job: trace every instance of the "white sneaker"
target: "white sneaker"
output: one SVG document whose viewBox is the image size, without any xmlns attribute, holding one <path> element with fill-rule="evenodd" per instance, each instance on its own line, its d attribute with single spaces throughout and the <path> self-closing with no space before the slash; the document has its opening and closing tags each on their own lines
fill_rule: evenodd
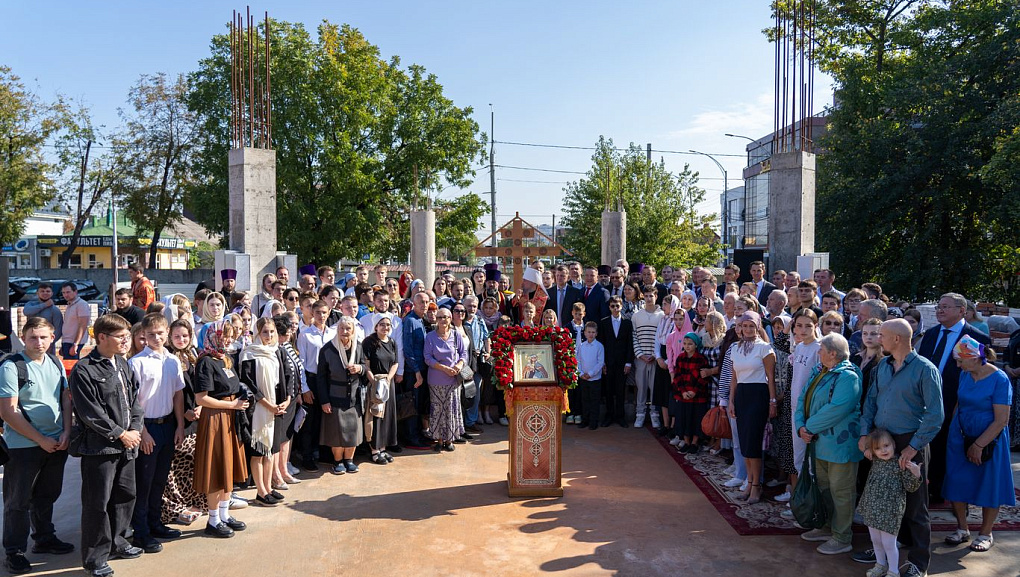
<svg viewBox="0 0 1020 577">
<path fill-rule="evenodd" d="M 734 474 L 736 470 L 736 466 L 735 465 L 731 465 L 725 469 L 724 473 L 732 475 Z"/>
<path fill-rule="evenodd" d="M 746 484 L 746 480 L 734 477 L 728 481 L 724 483 L 724 486 L 730 488 L 738 487 Z"/>
<path fill-rule="evenodd" d="M 684 443 L 680 437 L 676 436 L 677 437 L 673 437 L 670 441 L 669 444 L 675 447 L 683 447 Z"/>
<path fill-rule="evenodd" d="M 242 509 L 248 507 L 249 505 L 248 501 L 244 499 L 232 494 L 229 500 L 229 509 L 232 510 Z"/>
<path fill-rule="evenodd" d="M 740 486 L 739 490 L 742 492 L 747 492 L 749 486 L 747 481 L 745 480 Z"/>
<path fill-rule="evenodd" d="M 780 514 L 782 518 L 791 520 L 794 519 L 794 515 L 792 511 L 792 510 L 787 508 L 783 510 Z"/>
<path fill-rule="evenodd" d="M 785 484 L 785 481 L 782 481 L 778 479 L 774 479 L 769 481 L 765 484 L 766 486 L 767 487 L 772 488 Z"/>
<path fill-rule="evenodd" d="M 292 464 L 288 462 L 287 465 L 287 469 L 288 473 L 292 476 L 296 476 L 300 473 L 300 469 Z"/>
<path fill-rule="evenodd" d="M 651 418 L 652 426 L 657 429 L 661 427 L 661 419 L 659 414 L 657 410 L 651 413 Z"/>
<path fill-rule="evenodd" d="M 646 418 L 645 414 L 639 414 L 636 418 L 634 425 L 635 428 L 643 428 L 645 423 L 645 418 Z"/>
<path fill-rule="evenodd" d="M 775 501 L 783 503 L 789 502 L 791 498 L 791 495 L 789 491 L 787 491 L 775 497 Z"/>
<path fill-rule="evenodd" d="M 500 417 L 499 420 L 499 424 L 503 426 L 508 426 L 509 422 L 507 418 L 505 417 Z"/>
</svg>

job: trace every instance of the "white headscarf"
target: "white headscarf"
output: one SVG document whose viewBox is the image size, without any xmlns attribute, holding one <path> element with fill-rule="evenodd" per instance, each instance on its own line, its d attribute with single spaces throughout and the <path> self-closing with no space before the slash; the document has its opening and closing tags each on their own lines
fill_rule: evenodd
<svg viewBox="0 0 1020 577">
<path fill-rule="evenodd" d="M 540 290 L 548 296 L 548 292 L 544 286 L 542 280 L 542 273 L 532 267 L 529 266 L 523 269 L 523 279 L 531 282 L 538 286 L 536 290 Z"/>
<path fill-rule="evenodd" d="M 273 405 L 277 405 L 276 388 L 280 369 L 279 360 L 277 355 L 278 345 L 274 343 L 270 345 L 261 344 L 261 338 L 257 336 L 255 341 L 243 349 L 240 355 L 240 362 L 254 360 L 256 367 L 255 373 L 257 389 Z M 270 456 L 274 437 L 274 426 L 275 414 L 260 404 L 256 403 L 252 419 L 252 437 L 253 447 L 264 456 Z"/>
</svg>

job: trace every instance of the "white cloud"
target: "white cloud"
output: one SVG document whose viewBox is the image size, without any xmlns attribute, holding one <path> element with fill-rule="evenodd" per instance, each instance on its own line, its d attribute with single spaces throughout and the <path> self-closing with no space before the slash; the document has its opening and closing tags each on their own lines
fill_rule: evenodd
<svg viewBox="0 0 1020 577">
<path fill-rule="evenodd" d="M 667 133 L 665 137 L 671 140 L 688 140 L 694 137 L 708 136 L 713 137 L 728 133 L 742 134 L 757 138 L 773 129 L 773 93 L 762 93 L 752 101 L 745 101 L 717 109 L 709 109 L 696 113 L 686 127 Z"/>
</svg>

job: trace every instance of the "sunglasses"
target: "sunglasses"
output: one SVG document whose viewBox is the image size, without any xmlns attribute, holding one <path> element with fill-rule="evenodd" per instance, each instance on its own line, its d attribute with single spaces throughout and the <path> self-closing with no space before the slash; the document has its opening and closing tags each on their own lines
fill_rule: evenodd
<svg viewBox="0 0 1020 577">
<path fill-rule="evenodd" d="M 453 309 L 452 312 L 456 314 L 465 314 L 466 312 L 466 310 L 462 309 Z"/>
<path fill-rule="evenodd" d="M 826 326 L 842 326 L 843 323 L 842 323 L 838 321 L 824 321 L 822 324 Z"/>
</svg>

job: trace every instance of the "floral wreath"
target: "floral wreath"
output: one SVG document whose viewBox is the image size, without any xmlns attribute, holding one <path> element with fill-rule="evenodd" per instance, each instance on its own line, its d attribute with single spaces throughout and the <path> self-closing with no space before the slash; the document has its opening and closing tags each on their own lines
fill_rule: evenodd
<svg viewBox="0 0 1020 577">
<path fill-rule="evenodd" d="M 575 388 L 577 384 L 577 364 L 574 339 L 570 330 L 560 327 L 529 327 L 512 326 L 497 328 L 491 340 L 491 356 L 493 360 L 493 371 L 497 387 L 502 390 L 513 389 L 514 345 L 520 343 L 539 343 L 547 341 L 553 344 L 554 354 L 554 362 L 558 385 L 565 389 Z"/>
</svg>

